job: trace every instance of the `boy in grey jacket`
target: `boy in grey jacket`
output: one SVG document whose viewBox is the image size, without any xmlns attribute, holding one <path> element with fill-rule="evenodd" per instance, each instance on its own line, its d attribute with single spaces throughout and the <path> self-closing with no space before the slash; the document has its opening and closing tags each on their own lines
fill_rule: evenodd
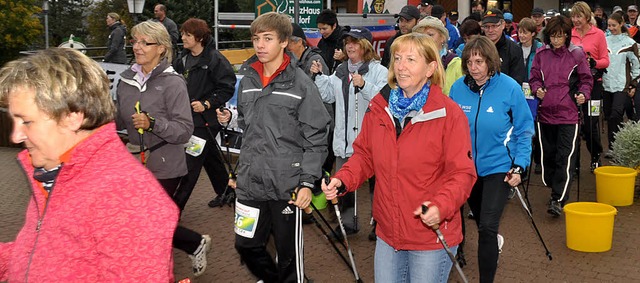
<svg viewBox="0 0 640 283">
<path fill-rule="evenodd" d="M 237 196 L 235 219 L 236 249 L 249 269 L 257 278 L 266 282 L 300 282 L 304 279 L 301 210 L 309 206 L 315 181 L 320 178 L 321 166 L 327 154 L 327 138 L 330 118 L 321 100 L 316 86 L 302 70 L 293 64 L 291 58 L 284 51 L 292 32 L 291 22 L 286 15 L 271 12 L 262 15 L 252 22 L 251 28 L 252 40 L 256 54 L 245 62 L 238 73 L 243 75 L 238 91 L 238 125 L 243 131 L 243 142 L 238 163 Z M 270 234 L 274 235 L 278 260 L 277 266 L 265 248 Z M 230 120 L 230 112 L 217 110 L 218 120 L 223 124 Z M 295 201 L 291 195 L 296 194 Z"/>
</svg>

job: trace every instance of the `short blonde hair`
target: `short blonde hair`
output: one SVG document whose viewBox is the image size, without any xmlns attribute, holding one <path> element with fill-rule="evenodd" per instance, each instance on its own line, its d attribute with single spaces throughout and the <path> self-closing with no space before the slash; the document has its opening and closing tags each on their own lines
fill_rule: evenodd
<svg viewBox="0 0 640 283">
<path fill-rule="evenodd" d="M 438 46 L 432 38 L 426 35 L 418 33 L 410 33 L 396 38 L 391 46 L 391 58 L 388 71 L 388 83 L 391 88 L 396 88 L 397 81 L 395 77 L 394 67 L 395 61 L 394 55 L 398 50 L 405 49 L 414 49 L 425 58 L 427 64 L 433 62 L 437 62 L 437 66 L 433 74 L 429 79 L 432 85 L 437 85 L 441 87 L 444 85 L 444 80 L 445 72 L 441 60 Z"/>
<path fill-rule="evenodd" d="M 115 116 L 115 107 L 110 95 L 110 82 L 104 70 L 93 60 L 75 49 L 65 48 L 50 48 L 8 63 L 0 70 L 0 104 L 4 107 L 8 106 L 9 95 L 18 88 L 25 88 L 35 90 L 35 103 L 39 109 L 58 122 L 67 114 L 77 112 L 85 114 L 80 130 L 93 130 L 113 120 Z"/>
<path fill-rule="evenodd" d="M 121 19 L 121 18 L 118 14 L 114 12 L 111 12 L 107 14 L 107 16 L 115 20 L 116 21 L 120 21 Z"/>
<path fill-rule="evenodd" d="M 590 23 L 593 21 L 594 15 L 589 5 L 583 1 L 579 1 L 574 3 L 573 7 L 571 8 L 570 15 L 571 17 L 576 16 L 584 16 L 588 23 Z"/>
<path fill-rule="evenodd" d="M 250 29 L 251 37 L 259 33 L 268 32 L 272 31 L 276 33 L 280 42 L 284 42 L 288 40 L 292 34 L 293 29 L 290 17 L 285 14 L 280 14 L 273 12 L 269 12 L 258 16 L 251 24 Z"/>
<path fill-rule="evenodd" d="M 166 58 L 170 64 L 173 58 L 172 42 L 168 32 L 164 25 L 158 22 L 148 20 L 138 24 L 133 27 L 130 34 L 134 37 L 137 35 L 144 35 L 150 37 L 160 45 L 165 47 L 165 51 L 161 55 L 161 60 Z"/>
</svg>

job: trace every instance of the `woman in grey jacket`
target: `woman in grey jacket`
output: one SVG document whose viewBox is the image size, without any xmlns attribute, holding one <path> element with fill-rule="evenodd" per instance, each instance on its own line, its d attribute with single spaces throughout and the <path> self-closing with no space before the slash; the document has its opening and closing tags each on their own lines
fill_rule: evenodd
<svg viewBox="0 0 640 283">
<path fill-rule="evenodd" d="M 148 156 L 141 154 L 142 161 L 158 180 L 168 194 L 173 197 L 183 176 L 187 174 L 185 151 L 183 145 L 188 142 L 194 129 L 186 84 L 182 76 L 176 73 L 169 63 L 172 55 L 172 44 L 168 33 L 161 23 L 147 21 L 132 27 L 133 47 L 136 63 L 120 75 L 121 79 L 117 89 L 118 128 L 126 127 L 130 142 L 148 151 Z M 211 240 L 208 235 L 202 235 L 179 225 L 175 231 L 173 245 L 177 248 L 187 252 L 192 260 L 192 265 L 195 276 L 201 275 L 206 269 L 206 254 Z"/>
</svg>

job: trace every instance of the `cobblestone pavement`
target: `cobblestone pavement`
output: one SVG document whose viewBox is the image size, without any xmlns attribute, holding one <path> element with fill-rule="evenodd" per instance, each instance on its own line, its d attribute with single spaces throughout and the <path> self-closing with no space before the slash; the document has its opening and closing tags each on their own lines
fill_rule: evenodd
<svg viewBox="0 0 640 283">
<path fill-rule="evenodd" d="M 632 206 L 619 207 L 614 226 L 613 245 L 611 251 L 599 253 L 587 253 L 574 251 L 566 248 L 565 217 L 553 219 L 546 212 L 546 203 L 549 197 L 549 190 L 541 185 L 540 175 L 532 175 L 532 179 L 529 194 L 536 223 L 553 257 L 553 261 L 549 260 L 517 198 L 508 202 L 501 224 L 500 232 L 505 239 L 495 282 L 640 282 L 640 205 L 637 198 Z M 209 208 L 206 203 L 215 196 L 204 172 L 182 217 L 181 225 L 212 236 L 213 247 L 208 255 L 208 269 L 201 277 L 192 278 L 192 282 L 256 282 L 241 262 L 233 247 L 233 209 L 227 206 L 220 208 Z M 12 241 L 23 222 L 25 209 L 29 196 L 24 175 L 15 160 L 18 149 L 0 147 L 0 241 Z M 350 270 L 331 247 L 318 228 L 313 225 L 305 225 L 305 268 L 307 277 L 316 282 L 354 282 Z M 349 237 L 359 272 L 364 282 L 373 282 L 373 259 L 375 243 L 368 240 L 370 210 L 368 189 L 363 189 L 359 195 L 360 233 Z M 477 243 L 477 230 L 472 220 L 467 220 L 467 244 L 465 248 L 467 264 L 463 269 L 470 282 L 478 282 Z M 595 201 L 595 177 L 586 169 L 581 171 L 580 201 Z M 192 277 L 189 258 L 182 251 L 174 250 L 176 279 Z M 449 282 L 462 282 L 453 268 Z M 576 182 L 574 182 L 570 201 L 576 201 Z M 583 168 L 588 168 L 586 161 L 588 154 L 583 147 Z"/>
</svg>

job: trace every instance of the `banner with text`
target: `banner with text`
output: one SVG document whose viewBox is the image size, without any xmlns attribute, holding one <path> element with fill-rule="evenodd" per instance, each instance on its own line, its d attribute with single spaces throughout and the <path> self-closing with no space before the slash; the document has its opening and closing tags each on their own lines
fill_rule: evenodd
<svg viewBox="0 0 640 283">
<path fill-rule="evenodd" d="M 316 19 L 322 9 L 322 0 L 298 0 L 299 4 L 299 25 L 303 28 L 317 28 Z M 255 16 L 257 17 L 262 14 L 269 12 L 285 13 L 289 15 L 293 18 L 295 14 L 295 4 L 294 0 L 255 0 Z"/>
</svg>

